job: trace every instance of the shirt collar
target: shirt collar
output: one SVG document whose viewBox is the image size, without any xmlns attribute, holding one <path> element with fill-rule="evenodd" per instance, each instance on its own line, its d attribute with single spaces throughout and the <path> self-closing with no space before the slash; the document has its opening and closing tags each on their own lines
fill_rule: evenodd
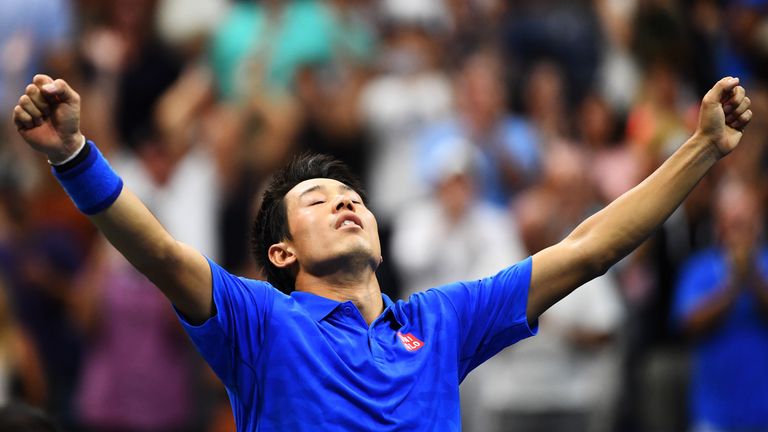
<svg viewBox="0 0 768 432">
<path fill-rule="evenodd" d="M 328 315 L 337 307 L 342 304 L 334 300 L 304 291 L 293 291 L 290 296 L 301 305 L 315 321 L 320 321 Z M 390 298 L 385 294 L 382 293 L 382 297 L 384 305 L 384 313 L 394 304 Z"/>
<path fill-rule="evenodd" d="M 301 305 L 309 314 L 314 320 L 319 321 L 323 319 L 342 303 L 334 300 L 303 291 L 293 291 L 290 296 Z"/>
</svg>

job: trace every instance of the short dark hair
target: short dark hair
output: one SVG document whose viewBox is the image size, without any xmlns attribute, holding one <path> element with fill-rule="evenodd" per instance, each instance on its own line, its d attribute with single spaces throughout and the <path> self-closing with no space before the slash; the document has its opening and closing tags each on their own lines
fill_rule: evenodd
<svg viewBox="0 0 768 432">
<path fill-rule="evenodd" d="M 263 194 L 260 206 L 252 227 L 251 236 L 251 252 L 257 264 L 264 272 L 268 282 L 285 293 L 290 293 L 294 288 L 295 280 L 290 270 L 276 267 L 268 258 L 268 251 L 270 246 L 284 240 L 292 240 L 288 222 L 285 195 L 298 184 L 306 180 L 318 178 L 327 178 L 336 180 L 348 186 L 360 195 L 361 199 L 366 203 L 366 196 L 360 181 L 344 163 L 328 155 L 313 153 L 302 153 L 290 161 L 286 166 L 274 173 Z"/>
</svg>

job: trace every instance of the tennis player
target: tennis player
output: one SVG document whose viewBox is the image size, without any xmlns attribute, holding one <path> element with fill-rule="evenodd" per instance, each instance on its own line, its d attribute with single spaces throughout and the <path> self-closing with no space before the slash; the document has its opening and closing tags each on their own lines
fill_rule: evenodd
<svg viewBox="0 0 768 432">
<path fill-rule="evenodd" d="M 697 131 L 650 177 L 580 225 L 562 241 L 485 279 L 444 285 L 412 296 L 408 301 L 393 301 L 381 294 L 375 272 L 382 259 L 376 220 L 357 181 L 341 163 L 321 155 L 299 158 L 277 173 L 268 187 L 254 225 L 252 243 L 256 259 L 266 270 L 268 283 L 233 276 L 189 246 L 174 240 L 110 167 L 95 145 L 80 132 L 80 97 L 65 81 L 38 74 L 25 90 L 13 112 L 14 124 L 29 146 L 47 156 L 53 172 L 72 199 L 125 257 L 170 299 L 193 342 L 227 387 L 238 430 L 452 431 L 460 429 L 459 384 L 471 370 L 507 346 L 536 333 L 537 319 L 541 313 L 585 282 L 601 274 L 637 246 L 670 215 L 708 170 L 737 146 L 752 115 L 750 101 L 736 78 L 723 78 L 703 97 Z"/>
</svg>

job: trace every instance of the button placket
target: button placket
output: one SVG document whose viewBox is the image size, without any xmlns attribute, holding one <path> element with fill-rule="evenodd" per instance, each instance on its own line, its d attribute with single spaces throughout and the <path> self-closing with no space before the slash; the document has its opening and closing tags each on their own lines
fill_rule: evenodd
<svg viewBox="0 0 768 432">
<path fill-rule="evenodd" d="M 374 360 L 380 363 L 384 363 L 383 350 L 379 345 L 376 339 L 374 334 L 374 330 L 375 326 L 368 329 L 368 333 L 369 349 Z"/>
</svg>

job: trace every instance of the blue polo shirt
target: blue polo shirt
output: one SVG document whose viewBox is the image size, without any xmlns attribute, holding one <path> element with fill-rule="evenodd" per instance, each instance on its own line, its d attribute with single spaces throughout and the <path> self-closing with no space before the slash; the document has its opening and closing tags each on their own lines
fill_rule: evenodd
<svg viewBox="0 0 768 432">
<path fill-rule="evenodd" d="M 180 320 L 199 351 L 225 385 L 231 402 L 238 431 L 319 431 L 396 431 L 460 431 L 459 385 L 470 371 L 505 347 L 534 334 L 536 330 L 529 327 L 526 312 L 532 260 L 529 258 L 490 277 L 477 281 L 453 283 L 410 296 L 410 300 L 393 302 L 383 295 L 385 310 L 369 327 L 353 303 L 341 303 L 305 292 L 282 293 L 267 283 L 234 276 L 210 261 L 217 314 L 198 327 Z"/>
<path fill-rule="evenodd" d="M 691 385 L 689 395 L 692 420 L 699 424 L 730 430 L 768 430 L 768 342 L 768 325 L 760 310 L 759 301 L 749 289 L 745 289 L 739 296 L 730 310 L 714 330 L 696 341 L 693 351 Z M 689 259 L 682 271 L 674 297 L 673 320 L 678 326 L 704 303 L 726 287 L 731 272 L 725 252 L 717 249 L 710 249 L 702 252 Z M 768 276 L 768 249 L 763 249 L 757 258 L 760 271 L 764 278 Z"/>
</svg>

